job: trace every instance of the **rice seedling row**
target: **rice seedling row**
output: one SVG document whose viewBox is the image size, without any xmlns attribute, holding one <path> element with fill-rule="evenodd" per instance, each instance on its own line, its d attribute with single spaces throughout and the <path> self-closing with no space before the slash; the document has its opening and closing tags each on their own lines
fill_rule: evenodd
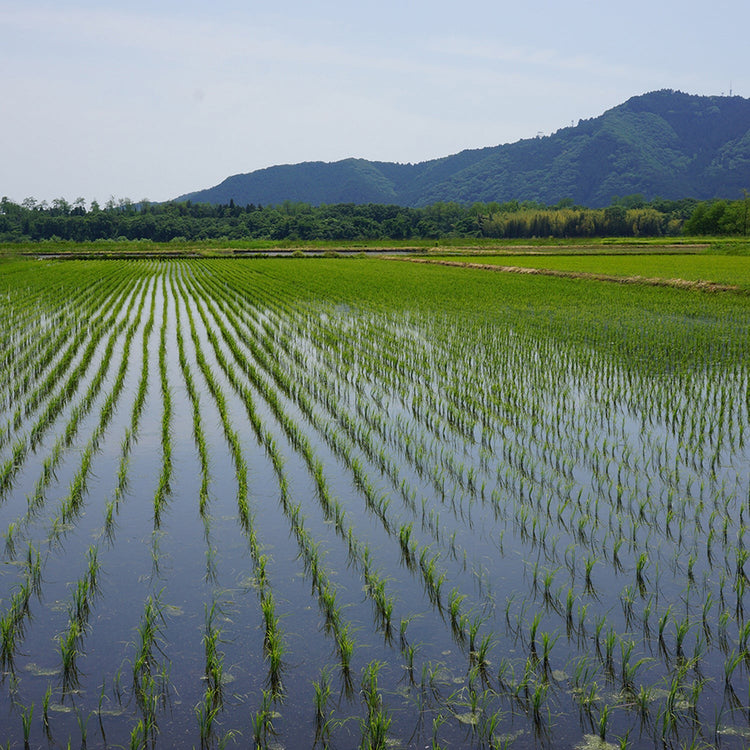
<svg viewBox="0 0 750 750">
<path fill-rule="evenodd" d="M 60 364 L 65 366 L 56 367 L 42 386 L 36 392 L 26 406 L 27 416 L 36 410 L 46 396 L 50 396 L 42 410 L 27 432 L 17 437 L 12 447 L 12 454 L 4 463 L 0 469 L 0 496 L 5 492 L 11 479 L 21 467 L 29 451 L 35 451 L 40 444 L 43 437 L 60 414 L 71 401 L 104 335 L 115 323 L 126 302 L 126 295 L 121 295 L 110 315 L 105 318 L 103 312 L 95 319 L 91 337 L 88 340 L 80 358 L 76 358 L 76 350 L 81 346 L 84 336 L 76 337 Z M 88 409 L 101 383 L 100 379 L 93 381 L 80 405 L 73 410 L 71 419 L 66 428 L 66 440 L 69 444 L 77 428 L 77 421 Z M 57 392 L 52 392 L 53 385 L 65 375 L 65 381 Z M 102 367 L 106 369 L 110 361 L 105 352 Z M 118 325 L 120 329 L 126 324 L 122 319 Z M 111 343 L 117 332 L 108 339 Z"/>
<path fill-rule="evenodd" d="M 102 404 L 96 428 L 81 454 L 81 463 L 57 512 L 52 520 L 47 541 L 51 548 L 43 566 L 38 549 L 35 554 L 34 585 L 21 583 L 20 589 L 23 593 L 23 607 L 17 607 L 17 600 L 12 600 L 10 608 L 3 616 L 3 630 L 6 635 L 3 651 L 3 662 L 12 668 L 15 651 L 21 643 L 24 633 L 25 619 L 31 616 L 27 592 L 34 589 L 40 595 L 39 587 L 45 567 L 54 556 L 53 549 L 81 512 L 91 467 L 92 458 L 99 448 L 101 439 L 105 433 L 122 390 L 123 378 L 128 365 L 128 350 L 136 324 L 131 324 L 126 338 L 118 374 L 112 390 Z M 28 510 L 24 517 L 10 524 L 6 536 L 6 555 L 13 557 L 17 545 L 33 520 L 41 512 L 44 502 L 44 495 L 62 455 L 62 449 L 70 444 L 74 431 L 70 425 L 78 426 L 80 408 L 68 423 L 51 456 L 45 459 L 42 474 L 37 482 L 33 495 L 27 498 Z M 79 641 L 85 634 L 85 624 L 80 614 L 84 611 L 88 616 L 88 603 L 86 596 L 89 587 L 94 588 L 93 573 L 88 584 L 79 583 L 78 593 L 84 596 L 85 608 L 78 604 L 76 618 L 71 617 L 68 633 L 60 642 L 68 647 L 64 648 L 63 685 L 65 689 L 75 682 L 75 655 L 79 649 Z M 92 396 L 100 387 L 103 374 L 110 362 L 107 355 L 87 392 L 81 405 L 91 401 Z M 117 332 L 112 334 L 106 353 L 110 352 Z M 29 561 L 35 544 L 29 540 Z M 24 577 L 29 579 L 30 563 L 25 570 Z M 142 295 L 140 305 L 142 309 L 144 299 Z M 97 567 L 90 562 L 90 570 Z"/>
<path fill-rule="evenodd" d="M 590 571 L 593 566 L 594 562 L 591 558 L 589 558 L 586 565 L 587 571 L 587 578 L 591 579 L 590 578 Z M 641 563 L 643 560 L 643 558 L 641 558 Z M 641 569 L 642 572 L 642 568 L 638 568 Z"/>
<path fill-rule="evenodd" d="M 588 566 L 587 565 L 587 567 L 588 567 Z"/>
</svg>

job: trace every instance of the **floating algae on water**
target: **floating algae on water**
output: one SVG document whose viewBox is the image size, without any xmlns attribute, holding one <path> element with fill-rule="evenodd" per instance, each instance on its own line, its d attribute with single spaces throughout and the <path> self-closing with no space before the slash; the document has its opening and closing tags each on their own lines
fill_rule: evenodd
<svg viewBox="0 0 750 750">
<path fill-rule="evenodd" d="M 607 742 L 598 736 L 597 735 L 587 734 L 583 738 L 579 743 L 575 745 L 575 750 L 617 750 L 617 745 Z"/>
</svg>

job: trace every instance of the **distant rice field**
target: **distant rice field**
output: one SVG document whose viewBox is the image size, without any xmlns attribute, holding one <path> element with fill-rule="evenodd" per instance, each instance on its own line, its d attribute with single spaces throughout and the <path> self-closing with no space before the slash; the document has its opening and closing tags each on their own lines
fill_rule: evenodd
<svg viewBox="0 0 750 750">
<path fill-rule="evenodd" d="M 683 279 L 694 281 L 710 281 L 718 284 L 737 285 L 750 290 L 750 256 L 733 256 L 686 254 L 648 254 L 636 255 L 507 255 L 451 256 L 450 261 L 469 262 L 543 269 L 551 269 L 585 273 L 621 276 L 638 276 L 646 278 Z"/>
</svg>

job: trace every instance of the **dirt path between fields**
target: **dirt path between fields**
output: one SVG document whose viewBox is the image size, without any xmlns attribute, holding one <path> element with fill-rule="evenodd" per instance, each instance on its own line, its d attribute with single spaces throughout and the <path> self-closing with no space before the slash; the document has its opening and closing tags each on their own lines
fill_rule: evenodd
<svg viewBox="0 0 750 750">
<path fill-rule="evenodd" d="M 506 273 L 533 275 L 540 275 L 574 279 L 585 279 L 626 284 L 638 284 L 713 292 L 729 292 L 743 294 L 749 294 L 750 290 L 734 285 L 721 284 L 709 281 L 636 276 L 620 276 L 607 274 L 512 266 L 422 258 L 407 258 L 391 256 L 384 256 L 385 259 L 427 264 L 450 266 Z"/>
</svg>

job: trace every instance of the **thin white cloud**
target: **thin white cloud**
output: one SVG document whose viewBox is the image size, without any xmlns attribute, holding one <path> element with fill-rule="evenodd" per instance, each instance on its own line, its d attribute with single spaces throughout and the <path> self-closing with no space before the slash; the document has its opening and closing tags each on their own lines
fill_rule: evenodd
<svg viewBox="0 0 750 750">
<path fill-rule="evenodd" d="M 594 77 L 615 76 L 619 78 L 632 77 L 639 68 L 632 64 L 624 65 L 605 60 L 598 56 L 577 52 L 570 54 L 564 50 L 515 44 L 509 43 L 501 38 L 491 41 L 447 36 L 428 40 L 426 46 L 433 53 L 441 53 L 453 59 L 461 59 L 478 67 L 484 67 L 487 63 L 496 64 L 507 64 L 515 68 L 521 67 L 534 75 L 555 73 L 554 77 L 558 77 L 560 71 L 583 73 Z"/>
</svg>

